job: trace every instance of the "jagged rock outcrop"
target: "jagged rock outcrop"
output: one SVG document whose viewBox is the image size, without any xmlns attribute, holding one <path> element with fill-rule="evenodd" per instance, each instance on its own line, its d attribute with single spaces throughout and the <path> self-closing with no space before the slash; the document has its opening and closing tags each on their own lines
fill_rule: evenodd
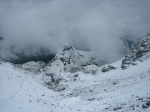
<svg viewBox="0 0 150 112">
<path fill-rule="evenodd" d="M 137 64 L 136 61 L 142 61 L 150 56 L 149 52 L 150 50 L 150 31 L 141 41 L 140 40 L 136 46 L 135 50 L 133 50 L 131 54 L 127 55 L 122 59 L 122 63 L 121 68 L 124 69 L 128 69 L 126 68 L 130 65 L 136 65 Z"/>
<path fill-rule="evenodd" d="M 51 78 L 51 80 L 47 82 L 45 82 L 49 89 L 51 89 L 57 92 L 61 92 L 61 91 L 65 90 L 65 86 L 62 84 L 60 84 L 60 81 L 64 79 L 63 78 L 59 76 L 60 77 L 56 77 L 57 75 L 53 73 L 49 73 L 51 74 L 46 74 L 47 76 Z"/>
</svg>

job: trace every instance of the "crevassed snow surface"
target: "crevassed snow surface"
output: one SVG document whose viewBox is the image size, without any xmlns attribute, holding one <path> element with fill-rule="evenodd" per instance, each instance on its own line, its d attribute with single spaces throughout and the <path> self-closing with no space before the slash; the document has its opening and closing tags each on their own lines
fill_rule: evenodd
<svg viewBox="0 0 150 112">
<path fill-rule="evenodd" d="M 121 61 L 115 62 L 117 63 L 111 64 L 119 68 L 103 73 L 100 71 L 100 67 L 97 68 L 98 70 L 95 75 L 90 74 L 86 74 L 82 72 L 72 73 L 66 72 L 62 73 L 66 79 L 66 81 L 68 77 L 68 81 L 64 82 L 60 82 L 66 87 L 64 91 L 60 92 L 55 92 L 47 87 L 43 80 L 50 80 L 48 76 L 45 76 L 44 72 L 31 72 L 18 67 L 13 65 L 9 63 L 1 62 L 0 67 L 0 112 L 79 112 L 77 111 L 84 112 L 126 112 L 124 111 L 133 112 L 150 112 L 150 107 L 146 103 L 150 101 L 150 59 L 148 59 L 143 62 L 139 62 L 137 66 L 131 66 L 125 70 L 120 70 Z M 78 77 L 74 77 L 75 74 L 78 74 Z M 72 79 L 75 78 L 76 80 Z"/>
</svg>

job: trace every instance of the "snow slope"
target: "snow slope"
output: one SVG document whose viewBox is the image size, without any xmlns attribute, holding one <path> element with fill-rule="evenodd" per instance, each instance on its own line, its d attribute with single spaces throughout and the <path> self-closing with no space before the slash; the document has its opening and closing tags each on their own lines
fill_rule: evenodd
<svg viewBox="0 0 150 112">
<path fill-rule="evenodd" d="M 2 63 L 0 66 L 0 112 L 43 112 L 41 111 L 47 112 L 54 109 L 52 108 L 55 108 L 56 104 L 52 106 L 52 104 L 55 100 L 55 103 L 57 100 L 56 96 L 58 93 L 52 91 L 46 88 L 48 87 L 44 86 L 41 80 L 40 81 L 41 77 L 39 74 L 39 76 L 34 74 L 29 73 L 26 71 L 21 70 L 13 65 L 9 63 Z"/>
<path fill-rule="evenodd" d="M 126 112 L 124 111 L 133 112 L 150 112 L 150 108 L 149 104 L 150 100 L 150 87 L 149 89 L 150 81 L 150 68 L 149 64 L 150 62 L 150 58 L 142 62 L 137 62 L 138 64 L 134 66 L 129 66 L 128 69 L 122 70 L 120 66 L 121 66 L 121 60 L 117 62 L 112 64 L 113 66 L 117 67 L 117 69 L 106 72 L 105 73 L 101 72 L 102 67 L 96 67 L 96 68 L 90 65 L 85 69 L 98 69 L 94 75 L 80 71 L 74 73 L 66 72 L 62 72 L 61 75 L 63 78 L 59 83 L 58 87 L 62 85 L 66 88 L 60 92 L 56 92 L 49 88 L 45 80 L 49 81 L 52 77 L 45 75 L 45 71 L 35 71 L 40 67 L 33 63 L 34 67 L 38 68 L 33 71 L 22 69 L 22 67 L 11 64 L 12 63 L 1 62 L 0 67 L 0 112 L 71 112 L 78 112 L 76 111 L 85 112 Z"/>
</svg>

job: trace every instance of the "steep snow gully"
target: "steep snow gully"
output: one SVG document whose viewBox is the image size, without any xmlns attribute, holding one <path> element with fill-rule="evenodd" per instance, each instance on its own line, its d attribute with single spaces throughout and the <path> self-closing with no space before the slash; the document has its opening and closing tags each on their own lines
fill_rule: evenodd
<svg viewBox="0 0 150 112">
<path fill-rule="evenodd" d="M 150 65 L 149 67 L 150 59 L 150 33 L 148 33 L 137 45 L 135 50 L 131 51 L 133 52 L 120 60 L 116 62 L 111 64 L 107 64 L 87 52 L 77 50 L 70 45 L 65 46 L 57 52 L 56 56 L 50 62 L 46 64 L 40 61 L 36 62 L 32 61 L 27 63 L 21 64 L 13 64 L 8 62 L 2 61 L 0 63 L 0 112 L 150 112 Z"/>
</svg>

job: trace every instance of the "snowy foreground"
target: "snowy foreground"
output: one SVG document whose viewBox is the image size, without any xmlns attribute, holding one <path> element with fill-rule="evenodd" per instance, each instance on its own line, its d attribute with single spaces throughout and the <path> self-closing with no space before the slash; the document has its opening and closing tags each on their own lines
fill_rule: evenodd
<svg viewBox="0 0 150 112">
<path fill-rule="evenodd" d="M 28 67 L 33 69 L 32 70 L 26 69 L 28 65 L 20 66 L 16 66 L 10 63 L 1 62 L 0 67 L 0 112 L 79 112 L 77 111 L 84 112 L 114 112 L 112 111 L 121 112 L 127 112 L 125 111 L 134 112 L 150 112 L 150 59 L 148 59 L 143 62 L 138 62 L 138 64 L 134 66 L 131 66 L 127 69 L 123 70 L 120 68 L 121 60 L 113 64 L 117 69 L 106 72 L 105 73 L 101 72 L 102 67 L 97 67 L 93 65 L 86 66 L 86 69 L 90 71 L 90 69 L 95 69 L 96 73 L 93 75 L 89 72 L 86 73 L 82 71 L 74 73 L 66 72 L 62 73 L 64 77 L 65 81 L 60 82 L 61 86 L 66 87 L 62 92 L 56 92 L 48 87 L 48 86 L 45 82 L 51 77 L 46 76 L 44 72 L 37 72 L 38 64 L 33 67 Z"/>
</svg>

